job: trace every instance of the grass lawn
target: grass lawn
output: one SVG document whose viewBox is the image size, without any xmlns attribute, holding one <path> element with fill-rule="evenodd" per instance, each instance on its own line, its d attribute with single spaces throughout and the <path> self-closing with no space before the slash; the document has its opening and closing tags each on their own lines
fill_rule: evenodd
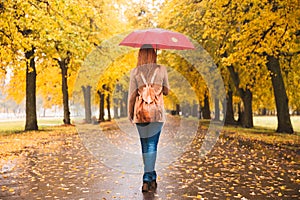
<svg viewBox="0 0 300 200">
<path fill-rule="evenodd" d="M 275 130 L 276 130 L 277 126 L 277 117 L 275 116 L 255 116 L 253 119 L 255 128 L 256 127 L 269 128 Z M 300 116 L 291 116 L 291 121 L 295 132 L 296 132 L 300 133 Z"/>
<path fill-rule="evenodd" d="M 254 128 L 244 128 L 240 127 L 230 126 L 223 127 L 225 134 L 231 137 L 237 137 L 243 140 L 260 141 L 268 144 L 285 145 L 289 146 L 293 149 L 297 149 L 300 145 L 300 116 L 292 116 L 291 119 L 295 134 L 276 133 L 275 131 L 277 127 L 277 116 L 255 116 L 253 120 L 254 122 Z"/>
<path fill-rule="evenodd" d="M 253 118 L 254 124 L 254 126 L 260 128 L 264 128 L 274 130 L 276 130 L 277 126 L 277 117 L 275 116 L 256 116 Z M 15 120 L 0 120 L 0 132 L 7 131 L 20 131 L 24 130 L 25 124 L 25 120 L 23 119 L 17 119 Z M 63 124 L 62 119 L 63 118 L 39 118 L 38 121 L 38 125 L 39 127 L 43 127 L 59 125 Z M 291 120 L 293 125 L 294 131 L 300 133 L 300 116 L 291 116 Z"/>
<path fill-rule="evenodd" d="M 300 116 L 292 116 L 291 118 L 294 130 L 297 133 L 292 135 L 288 134 L 279 134 L 275 132 L 277 125 L 277 116 L 255 116 L 253 120 L 254 120 L 254 128 L 248 129 L 239 127 L 231 126 L 227 126 L 223 128 L 224 131 L 234 137 L 238 137 L 244 139 L 264 141 L 264 142 L 272 144 L 277 143 L 292 145 L 296 145 L 296 146 L 300 145 Z M 0 121 L 0 136 L 4 136 L 9 135 L 15 133 L 23 133 L 25 125 L 25 121 L 20 119 L 12 120 Z M 49 127 L 61 125 L 63 124 L 61 118 L 38 118 L 38 125 L 40 130 L 50 130 Z M 209 124 L 209 121 L 202 121 L 207 125 Z M 234 132 L 236 134 L 230 134 Z"/>
<path fill-rule="evenodd" d="M 24 131 L 25 125 L 25 120 L 23 119 L 18 119 L 14 120 L 1 120 L 0 123 L 0 135 L 12 133 L 16 133 Z M 62 119 L 54 118 L 39 118 L 38 120 L 38 124 L 39 128 L 42 128 L 51 126 L 55 126 L 63 124 Z"/>
</svg>

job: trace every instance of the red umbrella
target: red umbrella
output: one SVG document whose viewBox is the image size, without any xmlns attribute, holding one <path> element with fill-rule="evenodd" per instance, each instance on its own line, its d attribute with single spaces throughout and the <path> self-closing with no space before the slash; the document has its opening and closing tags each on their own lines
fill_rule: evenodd
<svg viewBox="0 0 300 200">
<path fill-rule="evenodd" d="M 167 30 L 158 28 L 154 28 L 150 29 L 138 30 L 134 31 L 124 38 L 122 42 L 119 45 L 134 47 L 140 48 L 144 45 L 151 45 L 152 48 L 159 49 L 174 49 L 178 50 L 191 49 L 195 49 L 195 47 L 194 46 L 186 36 L 180 33 Z"/>
</svg>

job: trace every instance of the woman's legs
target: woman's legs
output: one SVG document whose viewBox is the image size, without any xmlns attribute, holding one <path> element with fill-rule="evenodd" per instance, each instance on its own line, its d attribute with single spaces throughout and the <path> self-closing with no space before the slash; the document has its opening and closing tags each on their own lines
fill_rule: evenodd
<svg viewBox="0 0 300 200">
<path fill-rule="evenodd" d="M 144 167 L 144 171 L 143 180 L 145 182 L 149 182 L 155 180 L 156 180 L 157 177 L 155 169 L 155 165 L 157 153 L 157 147 L 163 123 L 159 122 L 154 122 L 150 123 L 141 123 L 137 124 L 137 127 L 140 137 L 142 148 Z"/>
</svg>

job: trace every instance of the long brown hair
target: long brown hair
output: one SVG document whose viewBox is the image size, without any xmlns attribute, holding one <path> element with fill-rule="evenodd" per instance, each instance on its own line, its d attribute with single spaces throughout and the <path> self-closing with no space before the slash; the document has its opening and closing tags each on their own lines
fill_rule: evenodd
<svg viewBox="0 0 300 200">
<path fill-rule="evenodd" d="M 138 57 L 137 66 L 140 66 L 146 64 L 151 64 L 155 63 L 156 65 L 157 55 L 155 49 L 151 48 L 142 48 L 139 50 Z"/>
</svg>

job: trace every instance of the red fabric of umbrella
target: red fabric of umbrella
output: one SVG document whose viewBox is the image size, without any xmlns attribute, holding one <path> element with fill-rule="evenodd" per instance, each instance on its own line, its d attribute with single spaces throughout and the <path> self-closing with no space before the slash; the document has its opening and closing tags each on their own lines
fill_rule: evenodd
<svg viewBox="0 0 300 200">
<path fill-rule="evenodd" d="M 154 29 L 150 29 L 138 30 L 134 31 L 124 38 L 122 42 L 118 45 L 128 46 L 133 47 L 140 48 L 144 45 L 151 45 L 153 48 L 158 49 L 173 49 L 178 50 L 191 49 L 195 49 L 195 47 L 194 46 L 186 36 L 180 33 L 167 30 L 158 28 L 152 28 Z"/>
</svg>

